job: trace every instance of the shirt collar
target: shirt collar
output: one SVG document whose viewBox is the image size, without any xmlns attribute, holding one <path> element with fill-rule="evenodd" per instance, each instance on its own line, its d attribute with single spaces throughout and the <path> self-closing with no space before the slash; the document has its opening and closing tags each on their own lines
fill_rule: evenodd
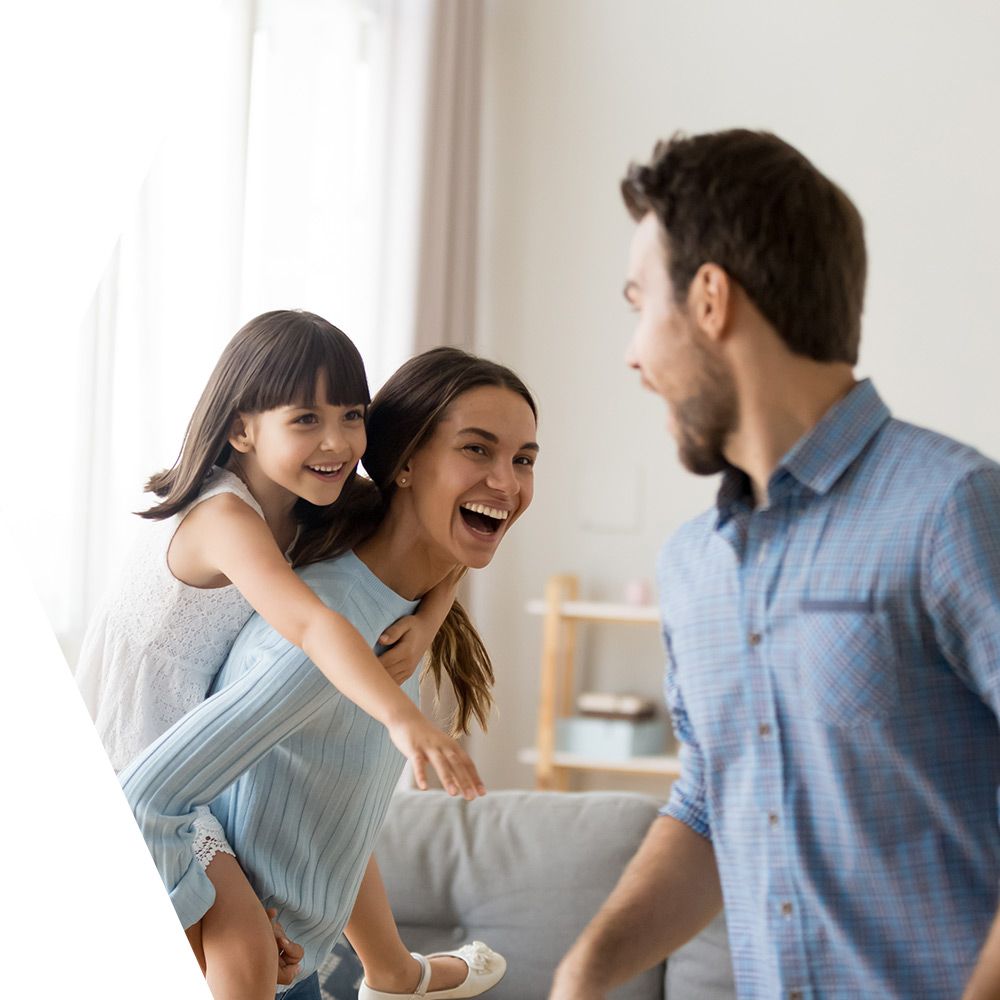
<svg viewBox="0 0 1000 1000">
<path fill-rule="evenodd" d="M 826 494 L 857 458 L 891 415 L 869 378 L 857 383 L 846 396 L 830 407 L 815 426 L 798 440 L 779 462 L 769 482 L 772 486 L 781 478 L 789 476 L 816 494 Z M 721 527 L 736 511 L 737 506 L 745 504 L 752 508 L 752 496 L 749 478 L 742 470 L 731 468 L 724 473 L 716 501 L 718 512 L 717 527 Z"/>
</svg>

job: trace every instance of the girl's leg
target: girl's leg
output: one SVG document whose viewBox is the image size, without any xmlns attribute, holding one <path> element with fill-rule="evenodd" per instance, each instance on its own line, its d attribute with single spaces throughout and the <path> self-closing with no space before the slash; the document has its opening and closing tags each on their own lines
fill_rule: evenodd
<svg viewBox="0 0 1000 1000">
<path fill-rule="evenodd" d="M 271 922 L 235 858 L 230 854 L 218 852 L 205 870 L 216 890 L 216 901 L 201 921 L 201 939 L 206 979 L 214 1000 L 274 1000 L 278 966 L 278 951 Z"/>
<path fill-rule="evenodd" d="M 381 992 L 409 994 L 417 988 L 421 974 L 420 965 L 409 953 L 399 936 L 376 861 L 373 856 L 369 861 L 352 913 L 344 932 L 364 966 L 365 982 L 373 989 Z M 464 982 L 469 972 L 468 966 L 460 958 L 435 958 L 431 961 L 432 973 L 429 990 L 451 989 Z"/>
</svg>

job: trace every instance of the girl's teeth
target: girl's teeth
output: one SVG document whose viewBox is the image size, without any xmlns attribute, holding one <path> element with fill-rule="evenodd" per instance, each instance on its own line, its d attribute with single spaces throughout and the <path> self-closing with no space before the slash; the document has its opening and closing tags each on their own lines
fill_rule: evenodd
<svg viewBox="0 0 1000 1000">
<path fill-rule="evenodd" d="M 471 511 L 491 517 L 498 520 L 505 521 L 509 516 L 509 512 L 504 510 L 496 509 L 480 503 L 462 503 L 462 507 Z"/>
</svg>

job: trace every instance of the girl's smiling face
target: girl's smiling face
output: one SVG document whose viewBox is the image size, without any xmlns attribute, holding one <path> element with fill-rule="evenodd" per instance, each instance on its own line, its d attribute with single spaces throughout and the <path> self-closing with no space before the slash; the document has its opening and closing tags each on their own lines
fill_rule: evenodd
<svg viewBox="0 0 1000 1000">
<path fill-rule="evenodd" d="M 317 506 L 328 506 L 339 498 L 345 482 L 358 463 L 366 445 L 365 405 L 333 405 L 328 402 L 324 380 L 319 380 L 316 389 L 317 401 L 308 401 L 241 416 L 239 424 L 240 433 L 229 440 L 240 453 L 239 464 L 251 481 L 250 485 L 271 494 L 281 490 L 291 498 L 300 497 Z"/>
<path fill-rule="evenodd" d="M 535 416 L 523 397 L 510 389 L 485 385 L 460 394 L 445 412 L 428 441 L 414 453 L 396 479 L 398 490 L 392 501 L 411 505 L 420 542 L 426 548 L 428 557 L 443 564 L 481 568 L 489 564 L 501 539 L 530 503 L 533 495 L 533 467 L 538 451 Z"/>
</svg>

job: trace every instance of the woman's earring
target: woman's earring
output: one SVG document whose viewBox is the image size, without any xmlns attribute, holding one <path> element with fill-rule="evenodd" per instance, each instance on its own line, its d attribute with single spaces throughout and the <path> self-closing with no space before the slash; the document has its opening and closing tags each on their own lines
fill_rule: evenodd
<svg viewBox="0 0 1000 1000">
<path fill-rule="evenodd" d="M 400 487 L 401 486 L 405 485 L 407 481 L 406 477 L 401 477 L 398 482 L 399 482 Z"/>
</svg>

